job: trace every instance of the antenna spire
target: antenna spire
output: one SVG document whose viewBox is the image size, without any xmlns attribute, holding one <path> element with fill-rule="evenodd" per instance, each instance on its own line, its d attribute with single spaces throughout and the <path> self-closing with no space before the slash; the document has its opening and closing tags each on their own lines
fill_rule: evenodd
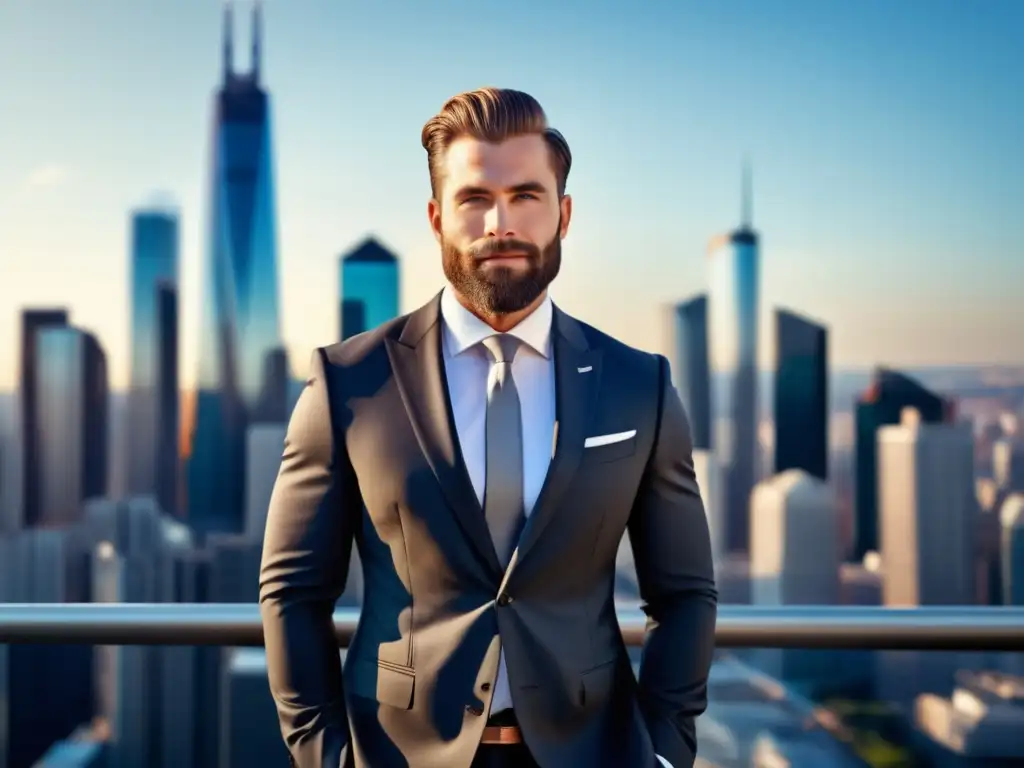
<svg viewBox="0 0 1024 768">
<path fill-rule="evenodd" d="M 743 229 L 751 229 L 753 225 L 753 204 L 752 173 L 749 158 L 744 158 L 742 168 L 741 191 L 741 225 Z"/>
<path fill-rule="evenodd" d="M 262 5 L 261 0 L 254 0 L 252 12 L 252 55 L 251 70 L 253 79 L 258 85 L 260 78 L 262 38 Z"/>
<path fill-rule="evenodd" d="M 233 62 L 234 58 L 233 51 L 233 12 L 231 0 L 225 0 L 223 7 L 222 51 L 223 59 L 223 75 L 225 83 L 229 80 L 233 72 Z"/>
</svg>

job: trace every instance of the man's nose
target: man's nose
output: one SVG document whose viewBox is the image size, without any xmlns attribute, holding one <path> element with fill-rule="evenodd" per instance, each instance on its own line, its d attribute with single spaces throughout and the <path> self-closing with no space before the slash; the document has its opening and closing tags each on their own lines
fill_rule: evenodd
<svg viewBox="0 0 1024 768">
<path fill-rule="evenodd" d="M 489 210 L 485 218 L 485 236 L 493 238 L 507 238 L 514 237 L 515 233 L 510 219 L 507 205 L 504 202 L 496 201 Z"/>
</svg>

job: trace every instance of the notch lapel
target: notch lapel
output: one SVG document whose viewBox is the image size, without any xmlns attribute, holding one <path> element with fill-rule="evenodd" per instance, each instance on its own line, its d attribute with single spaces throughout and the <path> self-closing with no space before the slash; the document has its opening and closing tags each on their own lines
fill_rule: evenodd
<svg viewBox="0 0 1024 768">
<path fill-rule="evenodd" d="M 583 454 L 588 420 L 600 385 L 601 369 L 601 352 L 590 348 L 583 330 L 578 322 L 555 307 L 554 311 L 553 346 L 555 361 L 556 411 L 556 435 L 554 453 L 545 481 L 532 513 L 527 520 L 513 563 L 520 565 L 559 508 L 563 496 L 575 474 Z"/>
<path fill-rule="evenodd" d="M 442 355 L 440 311 L 440 294 L 432 301 L 411 315 L 398 339 L 388 338 L 386 344 L 399 391 L 421 449 L 439 484 L 445 498 L 470 541 L 484 558 L 490 568 L 498 574 L 502 572 L 484 515 L 464 462 L 457 436 Z"/>
</svg>

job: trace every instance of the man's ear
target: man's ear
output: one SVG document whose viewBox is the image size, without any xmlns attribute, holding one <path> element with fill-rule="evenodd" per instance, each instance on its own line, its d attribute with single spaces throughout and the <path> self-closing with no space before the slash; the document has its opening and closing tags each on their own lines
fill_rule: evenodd
<svg viewBox="0 0 1024 768">
<path fill-rule="evenodd" d="M 566 194 L 562 196 L 559 201 L 560 213 L 560 230 L 559 235 L 561 239 L 565 238 L 568 232 L 573 208 L 571 196 Z"/>
<path fill-rule="evenodd" d="M 440 243 L 441 239 L 441 208 L 440 204 L 436 199 L 432 198 L 428 203 L 427 210 L 429 224 L 436 240 Z"/>
</svg>

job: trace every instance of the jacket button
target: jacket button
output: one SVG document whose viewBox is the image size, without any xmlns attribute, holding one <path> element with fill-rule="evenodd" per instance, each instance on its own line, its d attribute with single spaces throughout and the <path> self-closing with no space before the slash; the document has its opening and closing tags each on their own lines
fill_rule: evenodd
<svg viewBox="0 0 1024 768">
<path fill-rule="evenodd" d="M 482 708 L 472 704 L 470 704 L 465 707 L 467 713 L 477 717 L 482 716 L 483 712 Z"/>
<path fill-rule="evenodd" d="M 497 599 L 497 605 L 500 607 L 506 607 L 512 602 L 513 598 L 505 593 L 501 593 Z"/>
</svg>

